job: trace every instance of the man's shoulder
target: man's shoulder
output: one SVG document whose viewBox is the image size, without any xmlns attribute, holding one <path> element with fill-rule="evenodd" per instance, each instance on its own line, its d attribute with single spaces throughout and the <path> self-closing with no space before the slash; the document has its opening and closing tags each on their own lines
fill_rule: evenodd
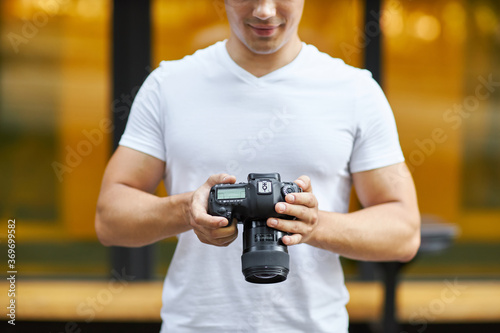
<svg viewBox="0 0 500 333">
<path fill-rule="evenodd" d="M 350 80 L 360 81 L 371 80 L 372 76 L 371 72 L 365 69 L 355 67 L 346 63 L 343 59 L 333 56 L 325 52 L 323 52 L 314 46 L 309 44 L 305 44 L 307 59 L 309 70 L 315 71 L 319 74 L 325 76 L 329 76 L 336 79 L 347 78 Z"/>
<path fill-rule="evenodd" d="M 180 59 L 174 60 L 165 60 L 160 62 L 159 71 L 165 74 L 174 74 L 179 72 L 188 71 L 195 71 L 201 66 L 206 66 L 208 63 L 216 61 L 219 49 L 224 47 L 224 42 L 218 42 L 205 48 L 197 50 L 193 54 L 187 55 Z"/>
</svg>

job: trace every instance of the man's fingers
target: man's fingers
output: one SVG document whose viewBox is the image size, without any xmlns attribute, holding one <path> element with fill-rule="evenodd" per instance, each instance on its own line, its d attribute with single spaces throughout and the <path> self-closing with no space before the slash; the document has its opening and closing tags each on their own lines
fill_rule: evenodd
<svg viewBox="0 0 500 333">
<path fill-rule="evenodd" d="M 203 243 L 217 246 L 226 246 L 233 242 L 237 237 L 238 232 L 237 228 L 233 225 L 226 228 L 220 228 L 214 229 L 200 228 L 194 231 L 197 236 Z"/>
<path fill-rule="evenodd" d="M 193 197 L 191 211 L 191 215 L 193 220 L 198 224 L 207 227 L 211 227 L 213 228 L 222 226 L 220 224 L 225 219 L 216 216 L 212 216 L 207 213 L 208 202 L 208 198 L 209 192 L 211 187 L 217 184 L 226 183 L 233 183 L 236 181 L 236 177 L 226 174 L 217 174 L 209 177 L 204 186 L 196 191 Z M 228 224 L 226 223 L 223 226 Z"/>
<path fill-rule="evenodd" d="M 280 214 L 284 214 L 296 217 L 297 219 L 309 222 L 313 221 L 314 217 L 311 214 L 312 210 L 317 206 L 317 200 L 315 196 L 309 193 L 294 193 L 292 194 L 288 194 L 285 198 L 287 202 L 281 202 L 277 203 L 275 207 L 275 211 Z"/>
<path fill-rule="evenodd" d="M 303 236 L 301 235 L 307 230 L 303 229 L 308 227 L 303 223 L 296 221 L 285 220 L 273 218 L 270 218 L 267 222 L 267 226 L 289 233 L 290 235 L 283 236 L 282 241 L 286 246 L 299 244 L 302 240 Z"/>
<path fill-rule="evenodd" d="M 302 190 L 304 192 L 312 192 L 312 190 L 311 181 L 309 177 L 305 175 L 303 175 L 298 178 L 298 179 L 294 181 Z"/>
<path fill-rule="evenodd" d="M 276 212 L 280 214 L 284 214 L 296 217 L 298 219 L 303 220 L 307 220 L 309 208 L 303 205 L 294 205 L 281 202 L 277 204 L 275 208 Z"/>
<path fill-rule="evenodd" d="M 217 184 L 225 184 L 229 183 L 232 184 L 236 182 L 236 177 L 228 174 L 223 174 L 218 174 L 210 176 L 207 181 L 207 184 L 211 187 Z"/>
<path fill-rule="evenodd" d="M 212 236 L 208 237 L 205 235 L 201 234 L 197 234 L 198 237 L 201 242 L 210 245 L 223 246 L 227 246 L 233 242 L 237 237 L 237 231 L 235 232 L 225 236 L 217 235 L 216 234 L 217 238 L 213 238 Z"/>
<path fill-rule="evenodd" d="M 228 227 L 229 222 L 226 218 L 219 216 L 213 216 L 207 213 L 208 203 L 208 199 L 211 187 L 217 184 L 230 183 L 236 183 L 236 177 L 226 174 L 211 175 L 204 184 L 194 192 L 191 203 L 190 215 L 190 224 L 201 242 L 208 244 L 219 246 L 227 246 L 236 238 L 238 233 L 235 222 L 234 224 Z"/>
<path fill-rule="evenodd" d="M 285 197 L 286 203 L 294 205 L 302 205 L 311 208 L 317 206 L 317 200 L 315 196 L 311 193 L 291 193 L 293 194 L 289 194 Z"/>
<path fill-rule="evenodd" d="M 286 245 L 289 246 L 296 245 L 300 243 L 302 239 L 302 235 L 298 234 L 294 234 L 292 235 L 287 235 L 282 238 L 282 242 Z"/>
<path fill-rule="evenodd" d="M 270 218 L 267 222 L 267 226 L 292 234 L 307 234 L 312 229 L 310 225 L 306 223 L 300 221 L 294 220 L 287 220 L 274 218 Z"/>
</svg>

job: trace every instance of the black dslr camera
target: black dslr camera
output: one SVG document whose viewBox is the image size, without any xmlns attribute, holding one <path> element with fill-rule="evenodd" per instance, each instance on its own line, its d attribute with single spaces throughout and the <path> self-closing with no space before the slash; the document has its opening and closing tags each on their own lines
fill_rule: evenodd
<svg viewBox="0 0 500 333">
<path fill-rule="evenodd" d="M 276 213 L 275 206 L 278 202 L 284 202 L 286 194 L 303 191 L 294 182 L 281 182 L 279 173 L 260 174 L 251 172 L 248 176 L 248 183 L 230 184 L 217 184 L 211 188 L 208 204 L 208 213 L 215 216 L 222 216 L 228 219 L 230 225 L 234 217 L 240 223 L 244 224 L 243 240 L 242 269 L 246 281 L 254 283 L 274 283 L 286 280 L 289 270 L 289 257 L 287 247 L 281 240 L 286 233 L 267 226 L 266 220 L 271 217 L 286 219 L 291 219 L 295 217 Z"/>
</svg>

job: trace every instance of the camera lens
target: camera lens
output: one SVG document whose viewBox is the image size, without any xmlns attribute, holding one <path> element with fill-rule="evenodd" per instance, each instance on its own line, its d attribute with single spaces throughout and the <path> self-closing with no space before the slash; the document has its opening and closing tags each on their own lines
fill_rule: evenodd
<svg viewBox="0 0 500 333">
<path fill-rule="evenodd" d="M 256 221 L 244 222 L 243 242 L 242 269 L 245 278 L 248 282 L 264 284 L 281 282 L 286 280 L 289 270 L 289 257 L 286 245 L 281 242 L 281 238 L 286 234 L 284 232 L 268 227 L 265 220 L 260 220 Z"/>
<path fill-rule="evenodd" d="M 254 276 L 259 279 L 271 279 L 276 277 L 278 275 L 276 274 L 265 273 L 261 274 L 254 273 Z"/>
</svg>

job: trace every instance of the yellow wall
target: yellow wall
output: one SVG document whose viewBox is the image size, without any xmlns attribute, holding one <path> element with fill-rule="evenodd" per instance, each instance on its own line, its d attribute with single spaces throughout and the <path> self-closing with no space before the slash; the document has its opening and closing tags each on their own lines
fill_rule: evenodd
<svg viewBox="0 0 500 333">
<path fill-rule="evenodd" d="M 64 180 L 61 184 L 62 188 L 61 203 L 63 224 L 70 237 L 83 238 L 95 238 L 94 224 L 95 206 L 99 192 L 102 174 L 110 154 L 112 126 L 110 118 L 112 110 L 109 61 L 110 55 L 110 40 L 106 37 L 111 35 L 108 18 L 109 11 L 105 17 L 103 11 L 101 15 L 88 20 L 77 20 L 67 19 L 65 23 L 66 30 L 62 61 L 62 79 L 65 83 L 62 88 L 61 112 L 60 119 L 61 126 L 60 159 L 66 161 L 70 158 L 70 150 L 75 154 L 73 171 L 64 175 Z M 102 10 L 110 10 L 105 5 Z"/>
<path fill-rule="evenodd" d="M 468 175 L 464 163 L 467 158 L 464 154 L 465 134 L 466 126 L 481 119 L 481 114 L 494 100 L 477 100 L 474 89 L 482 83 L 477 79 L 481 73 L 472 74 L 473 80 L 469 80 L 471 68 L 467 55 L 469 49 L 473 47 L 479 53 L 486 53 L 486 48 L 474 44 L 474 39 L 467 24 L 472 25 L 473 17 L 468 17 L 475 8 L 468 8 L 468 3 L 463 0 L 440 2 L 409 2 L 387 1 L 385 8 L 387 14 L 385 23 L 387 32 L 384 53 L 384 63 L 385 91 L 394 110 L 400 134 L 401 143 L 416 184 L 422 213 L 432 215 L 460 226 L 462 240 L 481 240 L 496 241 L 500 240 L 500 208 L 468 209 L 463 202 L 464 180 Z M 469 98 L 479 102 L 479 111 L 470 114 L 455 112 L 457 107 L 464 107 Z M 466 86 L 472 86 L 473 90 L 469 91 Z"/>
<path fill-rule="evenodd" d="M 17 36 L 23 40 L 15 49 L 9 39 L 2 45 L 3 67 L 23 59 L 31 64 L 33 57 L 40 59 L 37 66 L 43 69 L 47 62 L 55 63 L 56 72 L 49 75 L 28 72 L 25 82 L 39 82 L 37 86 L 46 86 L 52 91 L 56 91 L 57 100 L 50 102 L 51 113 L 45 116 L 53 118 L 56 125 L 56 155 L 52 161 L 37 166 L 37 161 L 27 161 L 33 164 L 32 168 L 42 170 L 40 176 L 56 183 L 57 194 L 50 193 L 52 201 L 56 202 L 58 216 L 55 221 L 38 218 L 18 221 L 18 231 L 21 240 L 53 241 L 60 239 L 95 239 L 94 223 L 95 207 L 103 170 L 110 154 L 110 116 L 111 112 L 110 89 L 110 1 L 76 1 L 54 2 L 50 6 L 41 1 L 2 1 L 2 35 L 7 36 Z M 27 110 L 25 124 L 38 116 L 37 102 L 42 92 L 29 94 L 34 104 Z M 4 98 L 10 100 L 12 105 L 19 105 L 23 95 L 17 97 L 10 94 Z M 11 80 L 2 77 L 2 84 L 8 87 Z M 25 190 L 13 186 L 12 193 Z M 29 127 L 24 126 L 24 133 L 32 131 Z M 29 146 L 15 148 L 29 151 Z M 5 113 L 17 111 L 6 108 Z M 38 201 L 44 200 L 39 196 Z"/>
</svg>

